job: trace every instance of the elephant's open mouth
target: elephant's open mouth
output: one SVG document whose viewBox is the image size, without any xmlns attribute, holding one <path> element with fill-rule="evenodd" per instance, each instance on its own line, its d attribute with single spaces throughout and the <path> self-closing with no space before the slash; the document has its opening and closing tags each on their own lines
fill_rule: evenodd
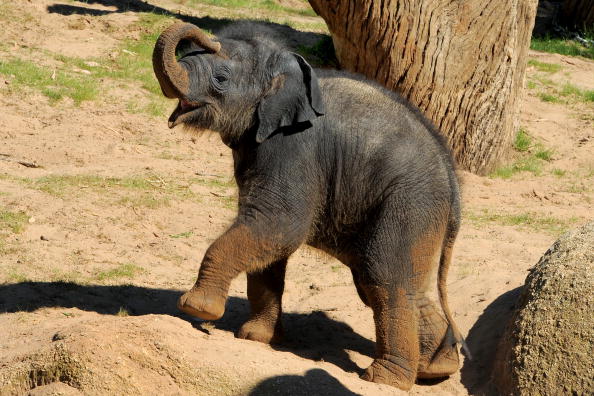
<svg viewBox="0 0 594 396">
<path fill-rule="evenodd" d="M 184 99 L 180 99 L 178 105 L 169 118 L 168 123 L 169 128 L 172 128 L 179 124 L 184 122 L 190 119 L 199 111 L 206 105 L 206 103 L 192 102 Z"/>
</svg>

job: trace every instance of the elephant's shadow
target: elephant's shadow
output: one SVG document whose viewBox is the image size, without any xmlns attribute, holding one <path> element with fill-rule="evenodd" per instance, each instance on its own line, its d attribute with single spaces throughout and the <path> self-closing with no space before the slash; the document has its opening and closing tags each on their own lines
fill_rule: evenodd
<svg viewBox="0 0 594 396">
<path fill-rule="evenodd" d="M 201 321 L 194 320 L 177 310 L 176 303 L 182 292 L 177 290 L 149 288 L 129 285 L 114 286 L 92 285 L 82 285 L 65 282 L 24 282 L 20 283 L 0 285 L 0 312 L 34 311 L 46 307 L 76 308 L 87 311 L 94 311 L 101 314 L 115 315 L 124 307 L 131 316 L 157 314 L 174 316 L 189 321 L 197 330 L 206 331 L 201 325 Z M 294 313 L 284 313 L 283 322 L 285 329 L 285 340 L 282 344 L 274 346 L 275 349 L 291 352 L 306 359 L 327 361 L 336 365 L 345 371 L 361 374 L 364 370 L 353 362 L 347 353 L 347 349 L 372 357 L 374 352 L 374 342 L 355 333 L 351 327 L 344 323 L 329 318 L 324 312 L 315 311 L 310 314 Z M 214 323 L 216 328 L 235 333 L 249 316 L 249 302 L 245 299 L 237 297 L 229 297 L 224 317 Z"/>
<path fill-rule="evenodd" d="M 466 359 L 464 365 L 461 369 L 461 381 L 470 394 L 491 395 L 495 396 L 500 394 L 492 382 L 492 376 L 499 374 L 493 372 L 493 367 L 496 357 L 498 346 L 516 306 L 523 287 L 519 287 L 505 292 L 488 305 L 470 330 L 466 339 L 467 344 L 473 355 L 472 359 Z"/>
</svg>

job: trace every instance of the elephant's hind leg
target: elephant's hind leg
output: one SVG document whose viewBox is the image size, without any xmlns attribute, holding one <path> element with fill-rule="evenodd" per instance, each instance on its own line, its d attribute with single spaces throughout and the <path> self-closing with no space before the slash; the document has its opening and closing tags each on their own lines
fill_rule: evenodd
<svg viewBox="0 0 594 396">
<path fill-rule="evenodd" d="M 459 358 L 456 341 L 451 328 L 439 312 L 434 304 L 427 297 L 420 297 L 417 302 L 419 313 L 420 363 L 419 363 L 418 378 L 426 379 L 431 378 L 439 378 L 449 376 L 458 370 L 459 366 Z"/>
<path fill-rule="evenodd" d="M 417 331 L 418 323 L 414 297 L 403 288 L 395 285 L 369 286 L 363 286 L 368 300 L 373 311 L 376 330 L 376 358 L 363 374 L 362 379 L 379 383 L 387 384 L 405 390 L 409 390 L 415 382 L 419 360 L 419 341 Z"/>
<path fill-rule="evenodd" d="M 419 309 L 417 304 L 419 296 L 423 296 L 428 287 L 432 273 L 438 269 L 446 221 L 437 211 L 433 217 L 425 211 L 408 211 L 408 216 L 416 221 L 396 221 L 392 213 L 398 213 L 397 207 L 379 220 L 369 234 L 373 237 L 367 244 L 365 262 L 359 269 L 363 291 L 373 311 L 376 330 L 376 356 L 374 361 L 364 374 L 363 378 L 374 382 L 385 383 L 408 391 L 416 381 L 423 351 L 419 342 L 425 342 L 420 337 Z"/>
<path fill-rule="evenodd" d="M 238 338 L 248 339 L 265 343 L 277 343 L 282 340 L 283 334 L 281 319 L 281 315 L 282 309 L 281 305 L 284 288 L 284 281 L 287 259 L 275 262 L 263 270 L 247 274 L 247 290 L 251 308 L 251 312 L 250 319 L 242 325 L 237 335 Z"/>
</svg>

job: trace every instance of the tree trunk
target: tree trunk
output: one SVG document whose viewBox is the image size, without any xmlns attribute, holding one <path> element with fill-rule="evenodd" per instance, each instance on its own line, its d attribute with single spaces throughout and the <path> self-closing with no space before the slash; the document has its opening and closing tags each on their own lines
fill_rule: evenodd
<svg viewBox="0 0 594 396">
<path fill-rule="evenodd" d="M 565 0 L 562 7 L 561 13 L 562 23 L 567 27 L 586 31 L 594 28 L 594 0 Z"/>
<path fill-rule="evenodd" d="M 483 174 L 492 170 L 509 147 L 517 127 L 518 99 L 523 83 L 527 54 L 536 11 L 537 0 L 494 1 L 490 0 L 357 0 L 310 0 L 312 7 L 326 21 L 331 32 L 337 56 L 342 68 L 363 74 L 390 88 L 398 91 L 421 109 L 436 125 L 446 137 L 460 166 L 473 172 Z"/>
</svg>

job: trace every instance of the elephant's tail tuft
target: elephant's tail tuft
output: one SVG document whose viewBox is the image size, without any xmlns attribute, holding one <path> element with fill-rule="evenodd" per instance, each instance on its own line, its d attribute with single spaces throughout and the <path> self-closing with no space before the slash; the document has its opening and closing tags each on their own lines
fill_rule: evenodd
<svg viewBox="0 0 594 396">
<path fill-rule="evenodd" d="M 438 293 L 440 302 L 446 318 L 452 330 L 454 339 L 458 343 L 460 343 L 468 359 L 472 360 L 472 356 L 463 336 L 454 321 L 449 308 L 447 293 L 447 276 L 451 260 L 453 246 L 459 227 L 459 220 L 456 218 L 450 218 L 443 244 L 440 260 L 438 274 Z"/>
</svg>

